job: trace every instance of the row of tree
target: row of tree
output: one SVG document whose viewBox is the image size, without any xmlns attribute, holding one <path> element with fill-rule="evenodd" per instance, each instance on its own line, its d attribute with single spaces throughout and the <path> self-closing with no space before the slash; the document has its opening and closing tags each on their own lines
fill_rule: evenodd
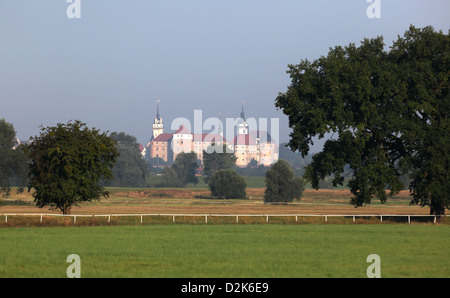
<svg viewBox="0 0 450 298">
<path fill-rule="evenodd" d="M 139 186 L 145 183 L 148 173 L 148 167 L 140 156 L 139 146 L 135 138 L 124 133 L 113 133 L 109 135 L 94 128 L 90 129 L 82 122 L 76 121 L 51 127 L 42 128 L 39 136 L 35 136 L 26 144 L 15 147 L 15 132 L 12 124 L 0 119 L 0 183 L 3 196 L 9 196 L 11 181 L 15 179 L 20 186 L 27 184 L 29 190 L 34 189 L 33 196 L 38 207 L 48 206 L 60 210 L 65 214 L 69 214 L 72 207 L 82 203 L 110 196 L 104 186 L 109 185 L 117 186 L 123 183 Z M 228 199 L 246 198 L 246 180 L 235 171 L 236 156 L 232 153 L 226 153 L 225 146 L 223 153 L 205 151 L 204 158 L 205 180 L 209 186 L 213 197 Z M 286 162 L 280 160 L 266 174 L 267 188 L 265 198 L 265 202 L 284 201 L 291 201 L 294 197 L 299 199 L 303 188 L 301 179 L 295 177 L 294 173 Z M 188 183 L 198 183 L 197 170 L 197 157 L 194 152 L 184 153 L 179 154 L 171 166 L 165 168 L 163 174 L 164 184 L 168 186 L 184 186 Z"/>
<path fill-rule="evenodd" d="M 232 153 L 226 153 L 226 145 L 223 145 L 223 149 L 221 153 L 213 150 L 214 144 L 203 153 L 204 179 L 209 187 L 213 197 L 224 199 L 233 199 L 246 198 L 247 181 L 236 172 L 236 156 Z M 265 172 L 265 177 L 266 188 L 264 198 L 264 202 L 290 202 L 294 199 L 300 199 L 304 188 L 303 179 L 295 176 L 294 172 L 287 162 L 283 160 L 278 160 L 270 169 Z M 163 176 L 166 183 L 171 186 L 181 186 L 190 183 L 198 183 L 198 178 L 194 175 L 197 167 L 196 160 L 196 154 L 192 152 L 190 153 L 180 153 L 176 158 L 173 165 L 169 168 L 165 168 Z"/>
</svg>

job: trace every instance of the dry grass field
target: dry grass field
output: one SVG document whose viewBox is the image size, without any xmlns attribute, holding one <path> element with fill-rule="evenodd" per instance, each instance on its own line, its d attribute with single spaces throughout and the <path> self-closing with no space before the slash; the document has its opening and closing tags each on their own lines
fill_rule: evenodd
<svg viewBox="0 0 450 298">
<path fill-rule="evenodd" d="M 291 214 L 344 215 L 388 215 L 392 214 L 399 215 L 429 215 L 429 209 L 409 205 L 410 199 L 408 191 L 403 191 L 395 197 L 388 200 L 387 204 L 382 204 L 375 198 L 370 205 L 354 209 L 349 203 L 351 195 L 348 190 L 305 190 L 302 200 L 287 204 L 265 204 L 263 200 L 264 188 L 247 189 L 247 199 L 239 200 L 227 200 L 211 199 L 209 189 L 199 188 L 174 188 L 168 189 L 158 188 L 144 189 L 110 188 L 110 198 L 72 208 L 72 214 L 194 214 Z M 1 199 L 0 214 L 11 213 L 61 213 L 58 211 L 35 207 L 31 193 L 25 192 L 17 195 L 14 190 L 9 199 Z"/>
</svg>

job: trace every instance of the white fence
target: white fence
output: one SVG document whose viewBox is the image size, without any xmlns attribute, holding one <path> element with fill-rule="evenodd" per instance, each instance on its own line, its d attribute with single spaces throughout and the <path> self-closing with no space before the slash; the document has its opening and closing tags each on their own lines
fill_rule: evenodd
<svg viewBox="0 0 450 298">
<path fill-rule="evenodd" d="M 408 223 L 411 224 L 411 218 L 419 217 L 420 218 L 430 218 L 434 224 L 439 216 L 431 215 L 393 215 L 389 214 L 381 215 L 327 215 L 301 214 L 101 214 L 83 215 L 79 214 L 75 215 L 47 214 L 27 213 L 9 213 L 7 214 L 0 214 L 0 217 L 4 217 L 4 222 L 8 224 L 8 217 L 16 216 L 23 217 L 40 217 L 40 223 L 43 223 L 44 217 L 60 217 L 73 218 L 73 223 L 77 224 L 77 218 L 83 218 L 90 217 L 88 218 L 106 217 L 109 224 L 111 221 L 111 217 L 135 217 L 140 218 L 140 223 L 143 223 L 144 217 L 156 216 L 161 217 L 171 217 L 173 223 L 176 223 L 176 217 L 197 217 L 204 218 L 204 223 L 208 223 L 208 218 L 217 217 L 222 217 L 235 218 L 235 223 L 239 223 L 239 218 L 248 217 L 259 217 L 264 218 L 266 223 L 270 223 L 270 217 L 295 217 L 295 222 L 298 222 L 299 217 L 316 217 L 323 218 L 323 222 L 328 222 L 328 218 L 335 217 L 352 218 L 353 223 L 358 218 L 378 218 L 382 224 L 384 218 L 406 218 Z M 449 215 L 445 215 L 441 217 L 446 217 Z"/>
</svg>

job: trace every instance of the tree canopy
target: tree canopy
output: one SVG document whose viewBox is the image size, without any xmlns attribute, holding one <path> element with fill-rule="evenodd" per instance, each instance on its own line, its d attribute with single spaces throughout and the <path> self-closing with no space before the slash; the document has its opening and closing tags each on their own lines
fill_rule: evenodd
<svg viewBox="0 0 450 298">
<path fill-rule="evenodd" d="M 288 65 L 291 83 L 286 92 L 278 95 L 274 104 L 289 116 L 289 124 L 292 129 L 289 145 L 292 151 L 299 150 L 303 155 L 307 155 L 315 137 L 323 138 L 330 135 L 321 152 L 313 156 L 313 160 L 306 170 L 305 177 L 312 182 L 313 187 L 318 188 L 319 181 L 328 175 L 334 174 L 333 185 L 343 184 L 344 178 L 344 168 L 347 164 L 353 173 L 348 185 L 354 197 L 350 202 L 356 207 L 370 203 L 373 197 L 377 197 L 384 203 L 389 196 L 395 195 L 403 186 L 400 179 L 401 173 L 407 173 L 412 181 L 409 187 L 413 198 L 411 203 L 430 207 L 431 214 L 443 214 L 450 203 L 450 145 L 450 122 L 449 118 L 450 106 L 449 88 L 450 42 L 449 35 L 434 31 L 432 27 L 419 29 L 413 26 L 386 51 L 383 37 L 362 40 L 360 47 L 354 44 L 332 48 L 327 55 L 313 61 L 303 60 L 297 65 Z"/>
<path fill-rule="evenodd" d="M 169 186 L 180 187 L 184 186 L 188 183 L 192 183 L 196 185 L 198 183 L 198 179 L 196 173 L 198 166 L 197 161 L 197 157 L 196 153 L 192 152 L 186 153 L 187 152 L 182 152 L 177 155 L 175 160 L 171 167 L 165 167 L 162 172 L 163 182 L 159 186 L 167 187 Z"/>
<path fill-rule="evenodd" d="M 246 191 L 247 183 L 245 179 L 238 174 L 232 169 L 224 169 L 218 171 L 210 178 L 209 182 L 209 186 L 212 196 L 225 199 L 246 199 Z"/>
<path fill-rule="evenodd" d="M 206 176 L 204 180 L 207 184 L 209 180 L 216 172 L 221 170 L 228 169 L 234 169 L 236 164 L 236 160 L 237 158 L 233 152 L 227 153 L 226 146 L 228 145 L 223 144 L 222 148 L 222 152 L 217 152 L 215 149 L 217 145 L 213 144 L 206 149 L 208 150 L 203 151 L 203 161 L 204 169 L 203 171 Z"/>
<path fill-rule="evenodd" d="M 86 124 L 77 120 L 66 124 L 58 124 L 54 127 L 41 128 L 41 135 L 31 138 L 31 143 L 24 147 L 25 152 L 31 160 L 28 177 L 29 181 L 29 190 L 34 189 L 33 196 L 38 207 L 50 206 L 52 208 L 61 210 L 65 214 L 70 214 L 71 207 L 83 202 L 90 201 L 109 196 L 108 192 L 99 183 L 112 179 L 112 168 L 119 154 L 117 150 L 117 142 L 106 134 L 96 129 L 89 129 Z"/>
<path fill-rule="evenodd" d="M 142 157 L 137 140 L 134 136 L 129 135 L 124 132 L 116 133 L 118 132 L 113 132 L 109 136 L 117 141 L 117 147 L 119 154 L 119 156 L 112 170 L 113 178 L 108 184 L 109 186 L 122 187 L 145 187 L 147 184 L 147 179 L 150 175 L 150 171 L 148 165 Z"/>
<path fill-rule="evenodd" d="M 11 188 L 11 183 L 14 178 L 19 187 L 19 192 L 22 188 L 22 186 L 26 185 L 26 158 L 21 147 L 14 148 L 16 140 L 16 133 L 12 124 L 5 121 L 5 119 L 0 119 L 0 193 L 5 197 L 9 196 Z"/>
<path fill-rule="evenodd" d="M 264 202 L 268 203 L 271 202 L 285 202 L 283 203 L 291 202 L 295 199 L 300 200 L 304 187 L 302 178 L 295 176 L 294 172 L 289 165 L 285 160 L 278 160 L 266 173 L 265 184 L 266 182 L 266 188 L 264 196 Z"/>
</svg>

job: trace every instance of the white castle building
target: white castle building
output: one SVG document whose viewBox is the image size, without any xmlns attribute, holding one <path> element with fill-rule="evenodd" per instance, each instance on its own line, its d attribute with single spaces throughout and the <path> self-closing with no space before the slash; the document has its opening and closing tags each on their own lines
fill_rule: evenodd
<svg viewBox="0 0 450 298">
<path fill-rule="evenodd" d="M 196 152 L 198 159 L 202 160 L 204 151 L 213 144 L 219 145 L 226 144 L 233 149 L 236 156 L 236 165 L 239 167 L 246 167 L 253 159 L 260 165 L 269 166 L 278 160 L 278 144 L 272 141 L 270 134 L 266 131 L 260 131 L 258 130 L 250 131 L 245 115 L 243 105 L 241 112 L 240 117 L 237 123 L 237 132 L 235 137 L 229 142 L 223 137 L 223 133 L 220 126 L 219 133 L 215 134 L 211 133 L 205 134 L 194 134 L 184 126 L 180 126 L 178 130 L 173 133 L 164 133 L 164 125 L 159 109 L 159 99 L 157 102 L 157 112 L 152 125 L 152 136 L 145 148 L 147 158 L 160 158 L 166 162 L 170 163 L 174 161 L 177 155 L 182 152 Z"/>
</svg>

